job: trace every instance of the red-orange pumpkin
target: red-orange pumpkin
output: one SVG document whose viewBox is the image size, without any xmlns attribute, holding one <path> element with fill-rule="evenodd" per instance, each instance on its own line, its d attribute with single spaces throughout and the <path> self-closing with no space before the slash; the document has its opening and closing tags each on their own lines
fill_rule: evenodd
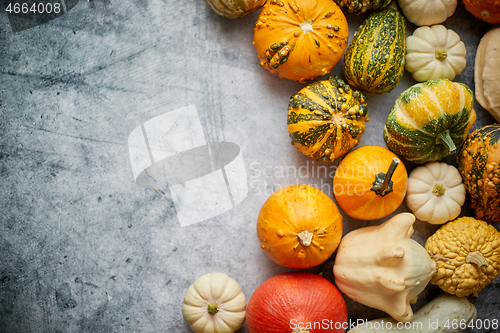
<svg viewBox="0 0 500 333">
<path fill-rule="evenodd" d="M 319 189 L 306 185 L 291 185 L 277 191 L 270 196 L 260 210 L 257 221 L 257 234 L 261 247 L 274 262 L 286 267 L 296 269 L 303 269 L 316 266 L 327 260 L 333 253 L 339 244 L 342 236 L 342 216 L 333 200 Z"/>
<path fill-rule="evenodd" d="M 405 197 L 408 177 L 406 169 L 394 153 L 385 148 L 377 146 L 362 146 L 348 153 L 339 165 L 334 177 L 333 186 L 333 191 L 337 202 L 343 211 L 350 216 L 362 220 L 374 220 L 382 218 L 394 212 L 401 204 Z"/>
<path fill-rule="evenodd" d="M 489 23 L 494 23 L 492 24 L 500 23 L 500 0 L 462 0 L 467 10 L 471 13 L 476 17 L 485 21 Z"/>
<path fill-rule="evenodd" d="M 337 288 L 328 280 L 318 275 L 304 272 L 290 272 L 280 274 L 270 278 L 259 286 L 252 295 L 247 306 L 246 323 L 248 333 L 283 333 L 287 332 L 298 333 L 315 333 L 319 332 L 344 333 L 347 327 L 347 308 L 345 302 Z"/>
</svg>

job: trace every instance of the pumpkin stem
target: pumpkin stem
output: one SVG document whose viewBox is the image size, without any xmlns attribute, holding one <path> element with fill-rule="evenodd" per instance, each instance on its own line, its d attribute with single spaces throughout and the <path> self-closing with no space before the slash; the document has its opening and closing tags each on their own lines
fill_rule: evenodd
<svg viewBox="0 0 500 333">
<path fill-rule="evenodd" d="M 447 146 L 449 153 L 452 153 L 456 151 L 456 147 L 450 135 L 450 133 L 448 129 L 446 131 L 439 134 L 438 137 L 442 142 L 437 141 L 439 142 L 436 143 L 443 143 Z"/>
<path fill-rule="evenodd" d="M 219 313 L 219 310 L 218 305 L 214 303 L 215 304 L 209 304 L 207 310 L 210 315 L 215 315 L 218 311 Z"/>
<path fill-rule="evenodd" d="M 302 327 L 297 327 L 291 332 L 294 333 L 310 333 L 306 328 Z"/>
<path fill-rule="evenodd" d="M 436 183 L 433 188 L 431 193 L 437 197 L 443 196 L 445 194 L 446 190 L 446 189 L 442 184 L 438 183 Z"/>
<path fill-rule="evenodd" d="M 299 240 L 300 244 L 301 244 L 304 246 L 308 246 L 311 244 L 312 240 L 312 238 L 314 234 L 310 232 L 308 230 L 304 230 L 296 235 Z"/>
<path fill-rule="evenodd" d="M 376 175 L 375 180 L 372 184 L 371 190 L 377 194 L 382 196 L 382 197 L 389 193 L 393 191 L 392 187 L 393 183 L 391 179 L 393 174 L 400 162 L 400 160 L 396 157 L 392 159 L 392 160 L 387 173 L 380 173 Z"/>
<path fill-rule="evenodd" d="M 489 265 L 488 261 L 486 259 L 481 252 L 477 251 L 476 251 L 468 253 L 468 254 L 465 261 L 467 262 L 465 263 L 471 263 L 475 264 L 481 268 L 487 268 Z"/>
<path fill-rule="evenodd" d="M 442 49 L 438 49 L 440 50 L 435 50 L 435 57 L 436 59 L 441 61 L 447 58 L 447 55 L 446 50 Z"/>
</svg>

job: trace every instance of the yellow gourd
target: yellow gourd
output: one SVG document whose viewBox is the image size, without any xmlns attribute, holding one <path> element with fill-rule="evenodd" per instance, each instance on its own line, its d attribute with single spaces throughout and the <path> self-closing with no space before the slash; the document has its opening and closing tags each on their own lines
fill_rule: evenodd
<svg viewBox="0 0 500 333">
<path fill-rule="evenodd" d="M 483 221 L 468 217 L 463 217 L 444 225 L 426 241 L 425 248 L 436 263 L 438 270 L 436 275 L 431 279 L 431 283 L 438 286 L 446 292 L 459 297 L 467 296 L 482 289 L 498 276 L 500 268 L 500 233 L 492 226 Z"/>
</svg>

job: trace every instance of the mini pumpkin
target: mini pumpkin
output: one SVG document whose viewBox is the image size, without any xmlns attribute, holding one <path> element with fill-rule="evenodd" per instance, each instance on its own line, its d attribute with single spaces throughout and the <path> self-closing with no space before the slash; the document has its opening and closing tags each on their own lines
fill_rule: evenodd
<svg viewBox="0 0 500 333">
<path fill-rule="evenodd" d="M 425 247 L 431 257 L 435 260 L 437 267 L 437 274 L 433 276 L 430 282 L 450 294 L 462 297 L 470 295 L 481 290 L 499 275 L 500 267 L 500 233 L 492 226 L 483 221 L 468 217 L 463 217 L 445 224 L 426 240 Z"/>
<path fill-rule="evenodd" d="M 269 197 L 261 208 L 257 220 L 257 235 L 262 248 L 273 261 L 288 268 L 303 269 L 316 266 L 327 260 L 333 253 L 340 242 L 342 234 L 342 216 L 332 199 L 319 189 L 306 185 L 291 185 L 278 190 Z"/>
<path fill-rule="evenodd" d="M 331 0 L 320 0 L 312 2 L 307 0 L 284 1 L 278 0 L 270 0 L 264 5 L 258 18 L 254 30 L 254 45 L 261 65 L 272 73 L 280 77 L 304 83 L 319 76 L 328 74 L 341 59 L 348 42 L 348 27 L 346 18 L 336 3 Z"/>
<path fill-rule="evenodd" d="M 462 178 L 458 170 L 454 166 L 444 163 L 434 162 L 430 162 L 422 166 L 415 168 L 409 175 L 406 197 L 406 202 L 408 207 L 419 220 L 428 222 L 432 224 L 442 224 L 453 219 L 457 218 L 461 211 L 461 207 L 465 201 L 466 193 L 465 188 L 462 182 Z"/>
<path fill-rule="evenodd" d="M 365 95 L 353 89 L 337 76 L 333 76 L 326 80 L 313 82 L 291 97 L 288 112 L 288 131 L 291 138 L 291 143 L 301 152 L 320 161 L 329 162 L 346 154 L 349 150 L 357 145 L 365 129 L 365 121 L 369 121 L 366 99 Z"/>
<path fill-rule="evenodd" d="M 466 65 L 466 49 L 458 34 L 452 30 L 448 29 L 441 25 L 436 25 L 429 27 L 421 27 L 416 29 L 411 36 L 407 38 L 406 60 L 405 67 L 412 75 L 416 81 L 421 82 L 443 78 L 453 80 L 455 76 L 461 73 Z"/>
<path fill-rule="evenodd" d="M 211 9 L 216 13 L 221 16 L 228 18 L 235 18 L 244 16 L 250 13 L 255 11 L 263 6 L 266 0 L 237 0 L 239 1 L 231 0 L 206 0 Z"/>
<path fill-rule="evenodd" d="M 457 147 L 465 141 L 468 133 L 476 119 L 476 114 L 473 108 L 473 95 L 471 90 L 464 84 L 451 81 L 447 79 L 439 79 L 417 84 L 404 91 L 396 100 L 387 119 L 383 134 L 387 147 L 396 154 L 414 163 L 421 164 L 432 161 L 438 161 L 449 155 L 455 153 Z"/>
<path fill-rule="evenodd" d="M 480 19 L 489 23 L 494 23 L 492 24 L 500 23 L 500 1 L 496 0 L 462 0 L 464 4 L 466 9 L 476 17 Z"/>
<path fill-rule="evenodd" d="M 403 13 L 408 20 L 418 26 L 428 26 L 444 22 L 448 17 L 452 16 L 456 9 L 457 5 L 457 0 L 398 0 L 398 3 Z"/>
<path fill-rule="evenodd" d="M 233 333 L 242 326 L 245 319 L 246 311 L 246 299 L 238 283 L 233 279 L 223 273 L 213 273 L 200 276 L 188 289 L 184 297 L 182 308 L 183 317 L 190 327 L 196 333 Z"/>
<path fill-rule="evenodd" d="M 458 167 L 463 179 L 466 190 L 470 193 L 471 199 L 471 205 L 475 212 L 475 218 L 489 222 L 500 222 L 500 124 L 491 124 L 475 130 L 470 134 L 457 155 Z"/>
<path fill-rule="evenodd" d="M 404 165 L 400 161 L 395 154 L 385 148 L 377 146 L 362 146 L 347 154 L 338 167 L 335 173 L 333 183 L 333 190 L 337 203 L 346 214 L 354 218 L 362 220 L 375 220 L 385 217 L 395 211 L 403 201 L 405 196 L 408 176 Z"/>
</svg>

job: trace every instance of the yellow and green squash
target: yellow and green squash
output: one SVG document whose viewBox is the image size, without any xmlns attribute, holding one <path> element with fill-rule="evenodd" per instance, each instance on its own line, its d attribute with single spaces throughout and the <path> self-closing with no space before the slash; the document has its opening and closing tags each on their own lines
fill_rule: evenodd
<svg viewBox="0 0 500 333">
<path fill-rule="evenodd" d="M 349 45 L 344 56 L 343 69 L 343 73 L 348 83 L 355 88 L 366 92 L 380 94 L 388 92 L 395 88 L 404 74 L 405 64 L 406 40 L 406 23 L 404 17 L 392 4 L 381 11 L 372 13 L 358 28 L 354 34 L 353 39 Z"/>
<path fill-rule="evenodd" d="M 383 134 L 387 147 L 396 154 L 414 163 L 421 164 L 432 161 L 438 161 L 455 152 L 457 147 L 465 140 L 469 131 L 476 119 L 476 114 L 473 108 L 473 93 L 465 84 L 453 82 L 447 79 L 438 79 L 416 84 L 403 92 L 396 100 L 387 119 Z"/>
<path fill-rule="evenodd" d="M 367 110 L 366 96 L 362 93 L 353 89 L 337 76 L 333 76 L 326 80 L 313 82 L 291 97 L 288 112 L 288 131 L 291 138 L 291 143 L 301 152 L 320 161 L 328 162 L 342 156 L 358 144 L 361 136 L 365 129 L 365 121 L 369 121 Z"/>
<path fill-rule="evenodd" d="M 458 167 L 464 182 L 464 186 L 471 196 L 471 205 L 475 212 L 476 218 L 488 222 L 500 222 L 500 124 L 491 124 L 475 130 L 470 134 L 462 147 L 460 152 L 457 156 Z"/>
</svg>

